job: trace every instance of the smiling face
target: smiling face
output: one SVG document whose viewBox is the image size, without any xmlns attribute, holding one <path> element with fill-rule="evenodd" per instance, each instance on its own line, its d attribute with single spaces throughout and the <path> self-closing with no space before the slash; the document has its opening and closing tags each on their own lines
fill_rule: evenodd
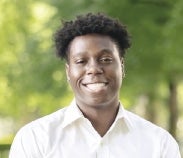
<svg viewBox="0 0 183 158">
<path fill-rule="evenodd" d="M 75 96 L 76 102 L 80 108 L 86 106 L 94 107 L 96 108 L 110 106 L 117 106 L 114 104 L 118 104 L 118 94 L 121 86 L 122 80 L 122 69 L 120 57 L 118 48 L 114 41 L 110 37 L 103 35 L 91 34 L 80 36 L 73 39 L 74 40 L 70 43 L 69 50 L 68 61 L 66 65 L 66 70 L 67 76 L 70 80 L 69 82 L 73 90 Z"/>
</svg>

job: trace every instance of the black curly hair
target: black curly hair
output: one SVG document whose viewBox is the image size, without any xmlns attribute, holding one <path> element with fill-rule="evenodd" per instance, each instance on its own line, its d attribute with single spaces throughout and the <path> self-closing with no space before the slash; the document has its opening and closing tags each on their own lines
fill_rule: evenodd
<svg viewBox="0 0 183 158">
<path fill-rule="evenodd" d="M 77 16 L 76 20 L 63 22 L 63 27 L 61 28 L 55 33 L 54 38 L 56 50 L 57 55 L 62 59 L 67 59 L 67 50 L 70 43 L 75 37 L 83 35 L 95 33 L 98 34 L 107 35 L 113 39 L 117 44 L 120 50 L 120 55 L 123 57 L 125 55 L 126 49 L 130 47 L 130 36 L 127 30 L 125 25 L 121 24 L 118 20 L 114 19 L 111 18 L 102 13 L 97 13 L 95 14 L 91 13 L 87 13 L 89 14 Z"/>
</svg>

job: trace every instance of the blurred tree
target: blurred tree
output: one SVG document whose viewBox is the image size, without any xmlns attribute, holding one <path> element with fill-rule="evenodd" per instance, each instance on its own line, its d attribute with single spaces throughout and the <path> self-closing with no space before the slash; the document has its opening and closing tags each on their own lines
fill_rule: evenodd
<svg viewBox="0 0 183 158">
<path fill-rule="evenodd" d="M 52 42 L 52 29 L 51 22 L 48 23 L 49 19 L 55 14 L 55 8 L 41 2 L 32 0 L 26 1 L 23 0 L 19 1 L 0 1 L 2 14 L 0 16 L 1 20 L 0 31 L 0 37 L 1 49 L 0 58 L 1 74 L 0 79 L 1 93 L 2 93 L 0 101 L 1 115 L 10 115 L 16 118 L 32 119 L 32 117 L 38 117 L 41 115 L 59 107 L 58 103 L 65 103 L 59 98 L 65 93 L 61 93 L 67 89 L 66 84 L 60 84 L 61 81 L 65 82 L 65 77 L 60 66 L 59 61 L 55 60 L 55 57 L 53 53 Z M 19 116 L 21 112 L 23 116 Z"/>
<path fill-rule="evenodd" d="M 54 54 L 53 43 L 52 39 L 53 33 L 60 24 L 59 23 L 61 19 L 68 19 L 81 12 L 87 11 L 86 7 L 90 8 L 92 3 L 83 1 L 78 2 L 73 0 L 69 1 L 54 1 L 49 0 L 45 1 L 26 0 L 16 1 L 4 0 L 0 2 L 0 8 L 2 12 L 0 16 L 0 41 L 1 45 L 0 58 L 1 73 L 0 78 L 0 93 L 2 94 L 0 97 L 0 115 L 6 116 L 10 115 L 18 120 L 20 120 L 24 123 L 31 120 L 46 114 L 68 104 L 72 98 L 72 95 L 66 81 L 64 66 L 63 62 L 57 60 Z"/>
<path fill-rule="evenodd" d="M 53 33 L 57 28 L 61 19 L 69 19 L 73 18 L 78 14 L 85 12 L 104 12 L 112 16 L 117 17 L 123 22 L 127 24 L 132 35 L 132 47 L 126 57 L 126 75 L 127 79 L 124 80 L 121 96 L 129 108 L 135 103 L 137 97 L 144 95 L 148 98 L 149 104 L 147 107 L 148 117 L 151 121 L 156 122 L 156 108 L 157 100 L 165 99 L 160 93 L 160 87 L 162 84 L 169 83 L 171 92 L 177 87 L 171 85 L 177 85 L 182 76 L 182 71 L 181 62 L 182 56 L 180 47 L 182 42 L 182 38 L 178 32 L 181 32 L 182 23 L 181 19 L 183 6 L 181 0 L 176 0 L 173 2 L 170 0 L 117 0 L 115 2 L 112 0 L 82 0 L 78 1 L 72 0 L 63 1 L 53 0 L 23 0 L 19 1 L 13 0 L 1 0 L 0 5 L 1 12 L 0 19 L 0 41 L 1 45 L 0 58 L 0 94 L 0 115 L 10 115 L 20 120 L 26 121 L 46 114 L 67 104 L 71 100 L 72 95 L 66 81 L 65 75 L 64 64 L 60 61 L 55 59 L 52 38 Z M 171 122 L 170 129 L 174 130 L 177 119 L 177 114 L 176 109 L 171 108 Z"/>
<path fill-rule="evenodd" d="M 8 1 L 2 1 L 0 2 L 1 12 L 2 12 L 0 16 L 1 22 L 0 29 L 0 44 L 1 42 L 0 61 L 1 72 L 0 81 L 1 87 L 0 89 L 1 93 L 0 98 L 0 102 L 1 114 L 13 114 L 15 110 L 10 105 L 13 99 L 16 99 L 16 96 L 14 94 L 15 89 L 12 87 L 12 83 L 11 80 L 12 80 L 14 76 L 16 76 L 21 73 L 21 70 L 19 66 L 18 56 L 22 53 L 25 43 L 25 35 L 27 32 L 26 27 L 27 21 L 29 18 L 29 12 L 27 12 L 29 4 L 27 1 L 28 6 L 27 7 L 23 5 L 25 3 L 15 3 L 15 1 L 10 1 L 6 0 Z M 16 106 L 14 103 L 13 107 Z"/>
<path fill-rule="evenodd" d="M 149 99 L 149 104 L 147 107 L 148 117 L 150 121 L 155 122 L 157 121 L 157 112 L 156 108 L 157 100 L 162 99 L 159 88 L 160 85 L 166 83 L 170 91 L 170 96 L 166 95 L 167 99 L 169 96 L 169 112 L 170 116 L 169 125 L 169 129 L 173 136 L 176 137 L 176 128 L 178 113 L 178 109 L 177 105 L 176 94 L 177 78 L 182 79 L 182 55 L 180 45 L 182 42 L 182 37 L 177 35 L 177 32 L 181 33 L 182 23 L 181 19 L 183 6 L 182 5 L 182 1 L 178 0 L 173 2 L 169 0 L 166 1 L 162 0 L 158 1 L 146 0 L 140 0 L 120 1 L 113 3 L 113 0 L 105 0 L 103 6 L 109 14 L 118 17 L 128 25 L 132 34 L 132 48 L 127 55 L 126 63 L 127 71 L 127 77 L 128 79 L 124 81 L 122 97 L 135 101 L 136 98 L 142 94 L 145 94 Z M 172 55 L 171 53 L 175 51 L 177 52 Z"/>
<path fill-rule="evenodd" d="M 165 27 L 163 31 L 163 37 L 164 39 L 160 48 L 160 49 L 164 51 L 162 52 L 164 57 L 163 68 L 164 72 L 166 73 L 165 80 L 167 84 L 168 86 L 169 84 L 169 94 L 170 92 L 169 99 L 169 109 L 170 111 L 169 130 L 175 138 L 176 136 L 176 129 L 178 117 L 178 113 L 177 88 L 178 84 L 182 81 L 183 75 L 182 59 L 183 59 L 182 47 L 183 39 L 181 35 L 183 32 L 182 27 L 183 29 L 183 23 L 182 19 L 183 15 L 183 1 L 179 0 L 174 5 L 174 7 L 171 13 L 170 19 Z"/>
</svg>

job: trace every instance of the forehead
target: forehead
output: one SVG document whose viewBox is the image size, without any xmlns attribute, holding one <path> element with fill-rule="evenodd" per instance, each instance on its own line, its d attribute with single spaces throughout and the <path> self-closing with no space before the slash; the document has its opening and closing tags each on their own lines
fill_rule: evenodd
<svg viewBox="0 0 183 158">
<path fill-rule="evenodd" d="M 86 35 L 78 36 L 73 39 L 69 46 L 69 54 L 72 55 L 84 54 L 88 52 L 92 51 L 92 53 L 96 52 L 97 53 L 104 52 L 104 51 L 113 53 L 114 52 L 118 51 L 117 45 L 109 36 L 96 34 L 88 34 Z"/>
</svg>

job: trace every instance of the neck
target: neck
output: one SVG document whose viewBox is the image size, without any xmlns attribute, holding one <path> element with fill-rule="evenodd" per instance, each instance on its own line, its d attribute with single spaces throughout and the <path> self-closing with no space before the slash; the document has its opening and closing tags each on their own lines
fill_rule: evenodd
<svg viewBox="0 0 183 158">
<path fill-rule="evenodd" d="M 113 123 L 116 117 L 118 111 L 119 105 L 119 103 L 117 103 L 111 106 L 101 107 L 102 108 L 96 107 L 86 107 L 85 105 L 85 108 L 79 107 L 81 111 L 82 111 L 84 115 L 91 123 L 95 129 L 100 135 L 100 136 L 104 136 L 109 129 Z"/>
</svg>

